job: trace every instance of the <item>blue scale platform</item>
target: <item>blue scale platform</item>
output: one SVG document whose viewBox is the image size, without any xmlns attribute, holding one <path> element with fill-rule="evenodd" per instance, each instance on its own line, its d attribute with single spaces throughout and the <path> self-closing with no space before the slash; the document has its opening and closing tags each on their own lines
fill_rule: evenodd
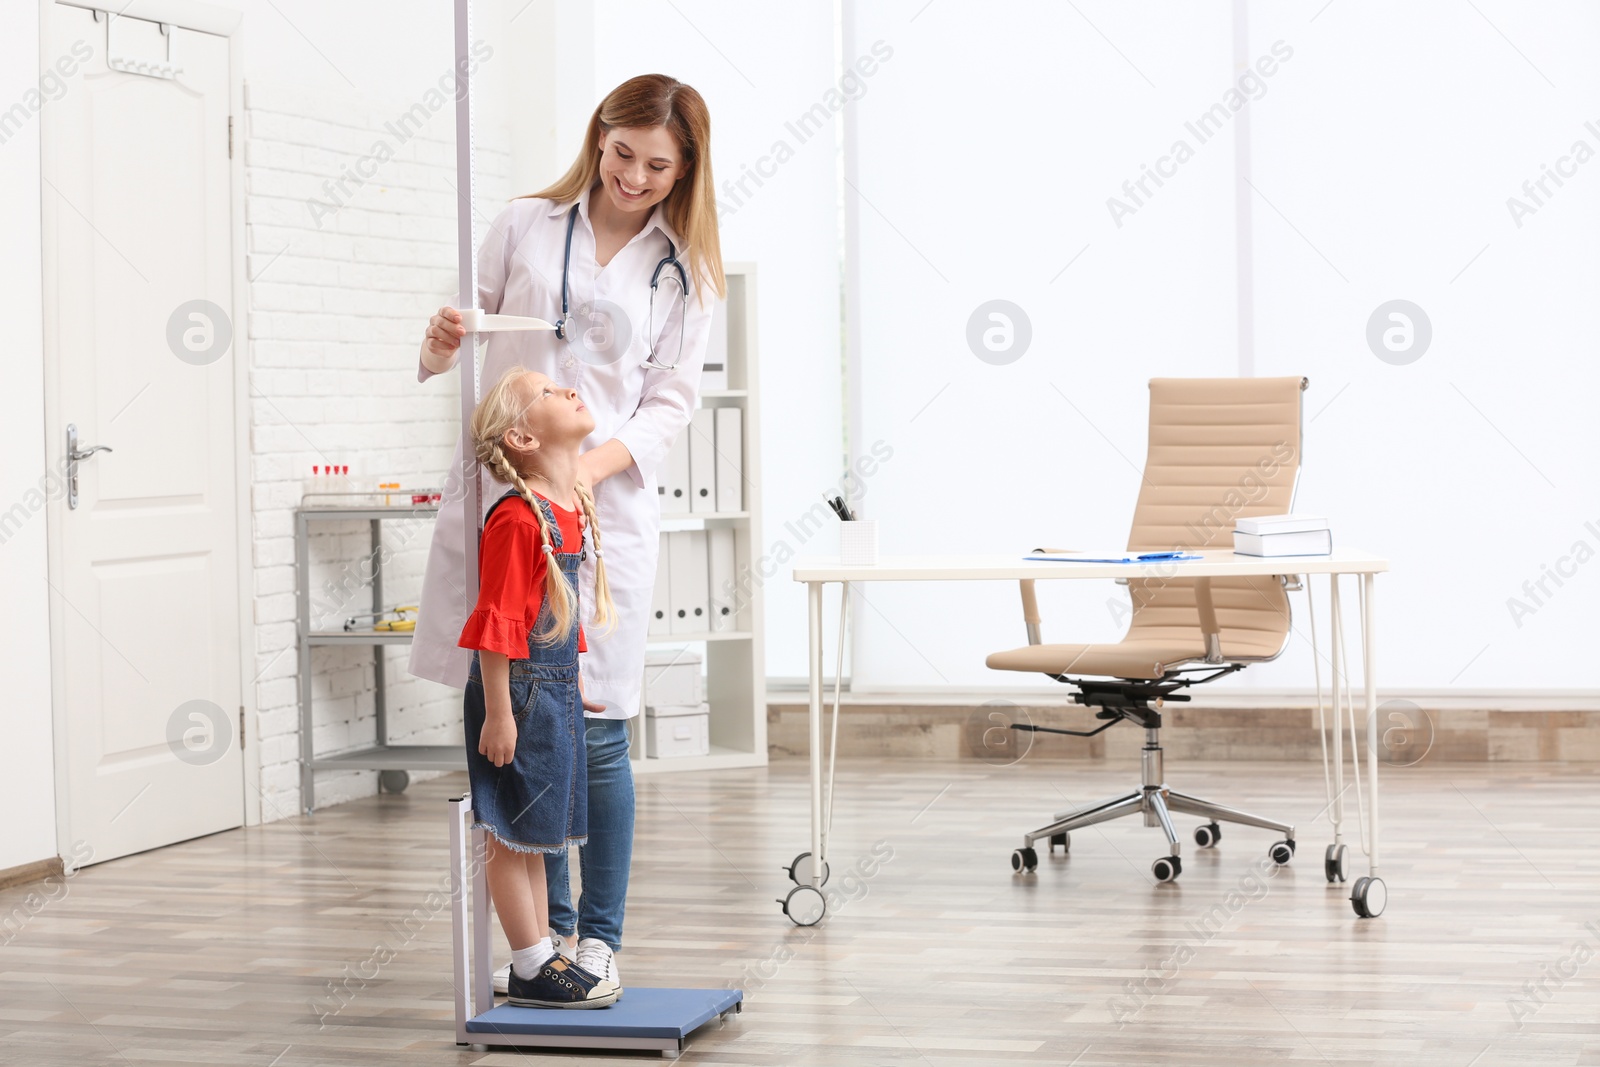
<svg viewBox="0 0 1600 1067">
<path fill-rule="evenodd" d="M 652 1039 L 681 1041 L 696 1029 L 729 1010 L 738 1009 L 742 1002 L 741 990 L 653 988 L 629 986 L 617 1003 L 601 1009 L 554 1009 L 521 1007 L 504 1003 L 467 1021 L 466 1031 L 482 1037 L 484 1044 L 494 1044 L 494 1035 Z"/>
</svg>

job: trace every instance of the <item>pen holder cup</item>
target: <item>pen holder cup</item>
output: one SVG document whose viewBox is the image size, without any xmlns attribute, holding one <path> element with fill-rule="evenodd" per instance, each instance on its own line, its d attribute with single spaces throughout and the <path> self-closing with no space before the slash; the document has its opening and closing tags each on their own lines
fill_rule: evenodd
<svg viewBox="0 0 1600 1067">
<path fill-rule="evenodd" d="M 839 551 L 841 565 L 850 566 L 871 566 L 876 564 L 878 553 L 878 524 L 875 518 L 840 522 Z"/>
</svg>

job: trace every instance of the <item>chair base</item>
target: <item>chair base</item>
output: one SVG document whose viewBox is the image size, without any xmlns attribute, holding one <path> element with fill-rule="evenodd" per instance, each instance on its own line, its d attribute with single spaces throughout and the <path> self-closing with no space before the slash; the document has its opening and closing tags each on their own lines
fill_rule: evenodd
<svg viewBox="0 0 1600 1067">
<path fill-rule="evenodd" d="M 1065 843 L 1069 831 L 1142 812 L 1146 826 L 1159 826 L 1167 839 L 1171 862 L 1157 860 L 1155 871 L 1158 881 L 1171 881 L 1181 870 L 1181 846 L 1172 819 L 1173 812 L 1205 817 L 1213 823 L 1224 822 L 1278 831 L 1285 837 L 1268 851 L 1277 862 L 1286 864 L 1296 848 L 1294 825 L 1168 789 L 1163 780 L 1163 754 L 1159 742 L 1159 727 L 1146 727 L 1147 741 L 1142 753 L 1142 781 L 1140 789 L 1080 808 L 1056 813 L 1049 824 L 1023 835 L 1023 845 L 1012 865 L 1018 870 L 1032 870 L 1037 857 L 1032 845 L 1043 839 L 1052 844 Z M 1208 837 L 1214 842 L 1216 837 L 1214 830 Z"/>
</svg>

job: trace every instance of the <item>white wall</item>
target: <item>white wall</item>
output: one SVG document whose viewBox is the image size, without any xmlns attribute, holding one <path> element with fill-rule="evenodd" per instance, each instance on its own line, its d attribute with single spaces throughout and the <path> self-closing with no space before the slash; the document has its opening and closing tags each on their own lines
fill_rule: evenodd
<svg viewBox="0 0 1600 1067">
<path fill-rule="evenodd" d="M 1586 656 L 1600 571 L 1600 485 L 1589 470 L 1600 438 L 1590 407 L 1600 373 L 1594 360 L 1600 163 L 1583 165 L 1518 227 L 1506 201 L 1576 148 L 1600 153 L 1600 78 L 1589 61 L 1600 32 L 1600 16 L 1588 5 L 1247 3 L 1248 31 L 1236 48 L 1229 4 L 1006 3 L 978 21 L 954 6 L 851 4 L 859 41 L 891 40 L 895 59 L 858 112 L 860 390 L 852 399 L 865 434 L 894 448 L 860 510 L 881 519 L 883 552 L 966 548 L 1007 551 L 1048 543 L 1114 548 L 1124 544 L 1144 451 L 1146 379 L 1159 375 L 1307 375 L 1307 432 L 1298 511 L 1331 516 L 1337 542 L 1390 555 L 1395 571 L 1379 580 L 1380 679 L 1387 690 L 1594 690 Z M 1015 586 L 883 585 L 862 590 L 853 678 L 864 690 L 936 686 L 1036 687 L 1042 679 L 987 671 L 983 654 L 1024 640 Z M 1045 640 L 1116 640 L 1124 591 L 1043 586 Z M 972 309 L 996 297 L 1022 306 L 1034 333 L 1025 356 L 1001 367 L 976 359 L 963 334 Z M 1432 347 L 1410 366 L 1381 361 L 1367 345 L 1367 320 L 1382 302 L 1414 300 L 1432 319 Z M 1304 599 L 1296 598 L 1296 635 L 1283 659 L 1242 674 L 1233 689 L 1306 689 L 1312 677 Z M 1182 138 L 1196 153 L 1118 225 L 1106 200 Z M 1191 124 L 1264 58 L 1222 134 L 1200 144 Z"/>
<path fill-rule="evenodd" d="M 40 89 L 39 19 L 37 10 L 23 4 L 7 16 L 7 32 L 0 36 L 0 201 L 6 204 L 6 223 L 0 230 L 0 311 L 8 325 L 7 387 L 0 391 L 0 556 L 0 677 L 5 683 L 5 743 L 0 746 L 0 812 L 8 813 L 0 840 L 0 870 L 57 855 L 56 841 L 48 628 L 40 623 L 48 616 L 46 529 L 42 510 L 24 503 L 45 476 L 43 393 L 39 105 L 48 106 Z"/>
<path fill-rule="evenodd" d="M 1595 417 L 1600 277 L 1593 236 L 1600 230 L 1600 160 L 1583 165 L 1519 226 L 1506 205 L 1522 188 L 1584 141 L 1590 154 L 1600 152 L 1600 80 L 1592 58 L 1600 36 L 1600 12 L 1591 4 L 1564 0 L 1543 4 L 1335 4 L 1310 23 L 1320 4 L 1251 4 L 1253 49 L 1279 37 L 1294 43 L 1296 55 L 1255 111 L 1253 181 L 1283 215 L 1258 206 L 1255 231 L 1257 363 L 1261 374 L 1304 373 L 1311 379 L 1301 510 L 1333 517 L 1338 539 L 1391 556 L 1395 571 L 1380 581 L 1381 678 L 1386 686 L 1477 689 L 1595 689 L 1589 659 L 1600 592 L 1600 563 L 1562 562 L 1581 541 L 1590 557 L 1600 551 L 1600 482 L 1593 469 L 1600 433 Z M 1415 302 L 1432 322 L 1432 343 L 1415 362 L 1397 366 L 1379 359 L 1365 342 L 1366 322 L 1379 305 L 1396 298 Z M 1257 685 L 1293 685 L 1304 655 L 1246 673 Z M 1571 575 L 1529 596 L 1522 587 L 1558 564 Z"/>
<path fill-rule="evenodd" d="M 1147 6 L 1010 4 L 974 20 L 961 7 L 907 3 L 852 5 L 858 51 L 881 39 L 894 53 L 858 111 L 859 262 L 860 388 L 861 452 L 880 442 L 893 453 L 868 484 L 860 513 L 879 518 L 881 552 L 1026 551 L 1034 546 L 1125 545 L 1143 454 L 1147 378 L 1236 374 L 1232 122 L 1203 144 L 1183 126 L 1219 100 L 1231 85 L 1231 31 L 1224 7 L 1166 3 L 1153 18 Z M 1039 683 L 986 670 L 985 653 L 1025 641 L 1015 584 L 883 584 L 864 587 L 855 603 L 854 686 L 863 689 Z M 1070 590 L 1046 586 L 1039 591 L 1048 637 L 1115 640 L 1122 628 L 1105 603 L 1117 587 Z M 969 322 L 994 299 L 1011 302 L 1015 346 L 1030 328 L 1028 347 L 982 357 L 969 342 Z M 1160 161 L 1183 138 L 1195 155 L 1136 201 L 1122 189 Z M 1106 202 L 1113 196 L 1135 210 L 1114 216 Z"/>
<path fill-rule="evenodd" d="M 251 317 L 249 322 L 254 572 L 262 810 L 265 821 L 298 812 L 298 669 L 295 630 L 293 514 L 314 464 L 346 464 L 361 481 L 397 480 L 408 486 L 439 484 L 457 436 L 455 375 L 419 385 L 415 379 L 416 348 L 428 313 L 453 299 L 457 287 L 454 134 L 449 102 L 414 127 L 399 122 L 421 98 L 359 99 L 332 86 L 312 93 L 259 79 L 247 83 L 246 164 Z M 319 754 L 375 742 L 372 650 L 317 647 L 313 654 L 314 746 Z M 316 523 L 311 530 L 312 625 L 337 630 L 344 615 L 372 610 L 361 561 L 370 553 L 370 528 L 358 523 Z M 406 674 L 403 648 L 386 655 L 388 737 L 391 742 L 444 744 L 460 741 L 460 692 Z M 432 522 L 407 519 L 385 523 L 384 606 L 417 602 Z M 375 791 L 375 771 L 318 772 L 315 785 L 319 807 Z M 508 156 L 491 135 L 477 155 L 484 200 L 505 199 Z M 328 190 L 361 158 L 376 155 L 376 144 L 396 154 L 361 184 Z"/>
</svg>

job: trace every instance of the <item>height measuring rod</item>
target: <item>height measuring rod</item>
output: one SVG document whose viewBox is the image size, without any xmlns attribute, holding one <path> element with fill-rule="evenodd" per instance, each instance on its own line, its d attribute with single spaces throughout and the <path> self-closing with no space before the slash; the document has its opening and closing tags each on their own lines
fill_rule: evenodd
<svg viewBox="0 0 1600 1067">
<path fill-rule="evenodd" d="M 465 588 L 474 594 L 478 587 L 478 551 L 483 515 L 483 491 L 480 467 L 471 440 L 470 423 L 481 394 L 478 334 L 515 330 L 555 330 L 554 325 L 538 318 L 484 313 L 478 306 L 477 264 L 474 243 L 475 198 L 473 99 L 470 69 L 471 27 L 471 0 L 455 0 L 456 145 L 458 238 L 460 288 L 457 305 L 465 332 L 460 345 L 462 478 L 465 514 L 464 530 Z"/>
</svg>

